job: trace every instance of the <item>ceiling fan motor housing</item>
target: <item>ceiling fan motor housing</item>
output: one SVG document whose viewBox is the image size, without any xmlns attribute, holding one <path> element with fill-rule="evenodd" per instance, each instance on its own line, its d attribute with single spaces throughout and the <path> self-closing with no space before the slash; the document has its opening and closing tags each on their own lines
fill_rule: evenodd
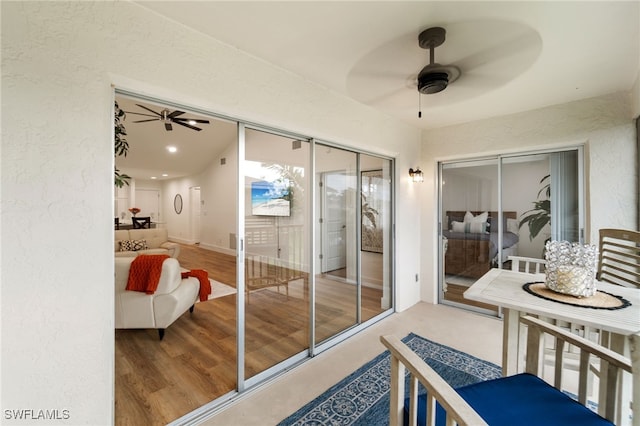
<svg viewBox="0 0 640 426">
<path fill-rule="evenodd" d="M 421 72 L 418 77 L 418 89 L 420 93 L 427 94 L 432 94 L 437 93 L 443 90 L 448 86 L 449 80 L 449 74 L 445 72 Z"/>
</svg>

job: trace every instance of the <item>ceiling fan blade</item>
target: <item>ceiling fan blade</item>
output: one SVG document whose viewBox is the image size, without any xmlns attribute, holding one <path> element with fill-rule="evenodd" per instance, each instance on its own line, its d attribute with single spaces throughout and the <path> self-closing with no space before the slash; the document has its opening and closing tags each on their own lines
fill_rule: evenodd
<svg viewBox="0 0 640 426">
<path fill-rule="evenodd" d="M 165 125 L 165 129 L 168 131 L 172 131 L 172 127 L 171 123 L 169 123 L 165 122 L 164 125 Z"/>
<path fill-rule="evenodd" d="M 133 121 L 133 123 L 138 123 L 154 121 L 158 121 L 160 119 L 158 118 L 154 119 L 149 119 L 143 120 Z"/>
<path fill-rule="evenodd" d="M 477 51 L 461 59 L 455 61 L 454 65 L 458 66 L 463 72 L 470 72 L 476 69 L 480 69 L 485 66 L 511 66 L 518 65 L 518 62 L 514 62 L 511 58 L 519 56 L 530 56 L 531 52 L 536 53 L 540 50 L 541 46 L 540 38 L 538 34 L 533 32 L 527 32 L 503 40 L 499 40 L 491 44 L 483 50 Z"/>
<path fill-rule="evenodd" d="M 177 110 L 176 110 L 172 112 L 166 117 L 171 118 L 173 118 L 178 116 L 184 114 L 185 112 Z"/>
<path fill-rule="evenodd" d="M 398 87 L 374 97 L 367 99 L 366 104 L 371 105 L 376 105 L 380 106 L 387 105 L 397 105 L 399 98 L 402 98 L 406 93 L 408 89 L 405 87 Z M 417 104 L 418 94 L 417 88 L 416 87 L 415 92 L 416 105 Z"/>
<path fill-rule="evenodd" d="M 136 104 L 137 106 L 142 108 L 148 111 L 153 113 L 157 116 L 161 116 L 161 114 L 155 111 L 151 110 L 151 109 L 139 104 Z"/>
<path fill-rule="evenodd" d="M 174 123 L 191 129 L 193 130 L 200 131 L 203 130 L 199 128 L 182 122 L 180 121 L 174 121 Z"/>
<path fill-rule="evenodd" d="M 187 123 L 191 121 L 198 123 L 210 124 L 209 120 L 198 119 L 188 118 L 174 118 L 173 121 L 176 122 L 187 122 Z"/>
<path fill-rule="evenodd" d="M 135 112 L 131 111 L 125 111 L 126 114 L 132 114 L 151 117 L 157 117 L 154 115 L 148 114 Z"/>
</svg>

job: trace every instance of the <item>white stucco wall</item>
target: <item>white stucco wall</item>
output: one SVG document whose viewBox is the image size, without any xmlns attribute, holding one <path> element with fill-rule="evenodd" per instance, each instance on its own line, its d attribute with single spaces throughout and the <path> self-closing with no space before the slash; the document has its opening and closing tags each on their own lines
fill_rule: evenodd
<svg viewBox="0 0 640 426">
<path fill-rule="evenodd" d="M 1 285 L 2 355 L 1 400 L 3 417 L 6 409 L 65 410 L 69 417 L 55 424 L 109 424 L 113 422 L 114 364 L 112 228 L 113 200 L 113 86 L 183 104 L 390 155 L 397 159 L 397 258 L 398 308 L 405 309 L 419 299 L 419 286 L 413 280 L 419 269 L 420 226 L 419 195 L 406 172 L 420 156 L 420 131 L 206 37 L 127 2 L 2 2 L 2 186 Z M 17 423 L 12 419 L 3 418 L 3 424 Z"/>
<path fill-rule="evenodd" d="M 430 301 L 437 300 L 437 215 L 437 192 L 436 187 L 437 161 L 447 159 L 480 156 L 490 154 L 580 145 L 585 145 L 586 191 L 589 195 L 586 201 L 587 241 L 596 242 L 598 229 L 606 227 L 636 229 L 637 218 L 636 207 L 638 198 L 637 175 L 637 153 L 632 106 L 633 93 L 621 93 L 564 104 L 518 114 L 423 132 L 423 147 L 422 152 L 425 176 L 422 203 L 422 272 L 429 279 L 423 280 L 422 299 Z"/>
</svg>

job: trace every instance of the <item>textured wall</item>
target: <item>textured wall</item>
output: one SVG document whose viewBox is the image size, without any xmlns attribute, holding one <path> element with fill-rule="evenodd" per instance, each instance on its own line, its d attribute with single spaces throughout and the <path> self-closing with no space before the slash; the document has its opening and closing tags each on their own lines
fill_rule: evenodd
<svg viewBox="0 0 640 426">
<path fill-rule="evenodd" d="M 632 121 L 632 96 L 626 92 L 569 103 L 528 112 L 423 132 L 423 163 L 425 167 L 425 195 L 422 200 L 423 204 L 422 230 L 423 256 L 421 261 L 423 274 L 434 279 L 423 280 L 422 297 L 426 300 L 437 300 L 436 262 L 437 218 L 435 214 L 437 203 L 436 178 L 438 160 L 480 156 L 489 154 L 546 149 L 554 147 L 585 145 L 587 237 L 592 242 L 597 241 L 597 229 L 606 227 L 635 229 L 637 221 L 636 207 L 638 198 L 635 132 Z"/>
<path fill-rule="evenodd" d="M 188 105 L 395 156 L 398 167 L 398 284 L 403 290 L 398 303 L 402 310 L 419 300 L 419 288 L 412 278 L 419 269 L 418 199 L 405 174 L 420 153 L 419 131 L 206 37 L 126 2 L 2 2 L 2 247 L 1 271 L 2 287 L 2 409 L 53 409 L 68 410 L 69 417 L 55 424 L 109 424 L 113 422 L 114 363 L 112 230 L 113 210 L 112 85 Z M 3 425 L 14 422 L 3 417 Z"/>
</svg>

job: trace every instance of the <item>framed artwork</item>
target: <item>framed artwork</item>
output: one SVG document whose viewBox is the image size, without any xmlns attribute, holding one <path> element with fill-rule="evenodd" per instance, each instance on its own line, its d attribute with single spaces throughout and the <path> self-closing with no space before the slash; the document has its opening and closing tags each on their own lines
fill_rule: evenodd
<svg viewBox="0 0 640 426">
<path fill-rule="evenodd" d="M 263 181 L 251 182 L 251 201 L 252 215 L 259 216 L 290 216 L 291 212 L 291 189 L 288 181 L 269 182 Z"/>
<path fill-rule="evenodd" d="M 361 235 L 361 249 L 365 251 L 379 253 L 383 253 L 383 236 L 382 221 L 380 220 L 380 208 L 383 201 L 378 197 L 383 188 L 383 175 L 382 170 L 361 171 L 361 180 L 362 184 L 361 201 L 362 222 Z"/>
</svg>

